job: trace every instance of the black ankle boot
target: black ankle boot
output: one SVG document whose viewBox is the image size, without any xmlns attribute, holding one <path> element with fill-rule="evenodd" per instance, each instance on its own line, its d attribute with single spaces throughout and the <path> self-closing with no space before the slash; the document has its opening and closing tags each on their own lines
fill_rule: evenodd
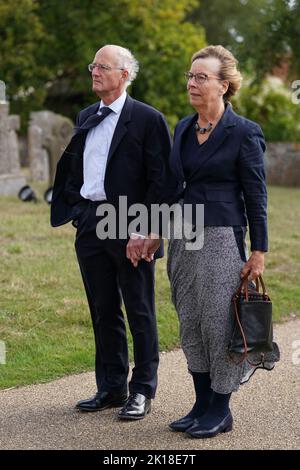
<svg viewBox="0 0 300 470">
<path fill-rule="evenodd" d="M 189 428 L 186 431 L 190 436 L 198 438 L 208 438 L 213 437 L 222 432 L 228 432 L 232 430 L 233 424 L 233 420 L 229 406 L 231 394 L 220 394 L 213 391 L 212 399 L 209 407 L 205 414 L 194 420 L 194 424 Z"/>
<path fill-rule="evenodd" d="M 185 416 L 169 424 L 169 426 L 172 430 L 181 432 L 185 431 L 193 425 L 195 419 L 203 415 L 207 410 L 213 393 L 210 387 L 211 382 L 210 380 L 209 373 L 196 373 L 192 372 L 191 374 L 193 378 L 195 393 L 196 397 L 196 401 L 191 411 Z"/>
</svg>

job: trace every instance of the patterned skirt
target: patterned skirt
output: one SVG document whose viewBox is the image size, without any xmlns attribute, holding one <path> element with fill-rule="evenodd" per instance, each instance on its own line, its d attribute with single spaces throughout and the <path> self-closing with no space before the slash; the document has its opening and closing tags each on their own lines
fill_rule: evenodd
<svg viewBox="0 0 300 470">
<path fill-rule="evenodd" d="M 257 368 L 252 366 L 246 361 L 240 364 L 236 364 L 229 358 L 227 350 L 234 324 L 234 317 L 231 306 L 231 299 L 240 282 L 240 273 L 244 263 L 241 257 L 241 251 L 233 227 L 204 227 L 204 243 L 202 248 L 197 250 L 186 250 L 186 238 L 169 240 L 167 270 L 171 285 L 172 299 L 179 317 L 181 345 L 187 360 L 189 372 L 210 372 L 211 386 L 215 392 L 226 394 L 238 390 L 239 385 L 247 381 Z M 274 358 L 270 356 L 262 367 L 270 371 L 274 366 Z M 251 362 L 255 362 L 256 358 L 251 356 Z"/>
</svg>

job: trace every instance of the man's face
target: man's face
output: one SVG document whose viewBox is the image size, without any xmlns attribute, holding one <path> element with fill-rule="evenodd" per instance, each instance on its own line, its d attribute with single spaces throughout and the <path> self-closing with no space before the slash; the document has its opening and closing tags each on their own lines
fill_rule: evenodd
<svg viewBox="0 0 300 470">
<path fill-rule="evenodd" d="M 128 73 L 126 70 L 120 70 L 122 67 L 115 50 L 111 47 L 106 46 L 99 50 L 96 54 L 93 60 L 93 64 L 105 66 L 102 68 L 98 67 L 94 67 L 92 73 L 92 89 L 101 99 L 111 102 L 118 98 L 122 93 L 125 87 L 125 83 Z"/>
</svg>

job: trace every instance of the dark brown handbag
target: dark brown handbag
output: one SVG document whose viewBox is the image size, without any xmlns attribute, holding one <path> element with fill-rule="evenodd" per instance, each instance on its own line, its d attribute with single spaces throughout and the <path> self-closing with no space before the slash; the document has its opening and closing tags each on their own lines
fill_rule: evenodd
<svg viewBox="0 0 300 470">
<path fill-rule="evenodd" d="M 273 350 L 273 334 L 272 311 L 272 303 L 270 298 L 266 291 L 265 285 L 261 275 L 255 282 L 255 287 L 248 282 L 248 274 L 242 279 L 238 289 L 232 298 L 232 303 L 234 318 L 234 327 L 228 350 L 230 358 L 237 364 L 241 363 L 246 359 L 252 365 L 257 365 L 250 362 L 247 358 L 249 353 L 258 353 L 263 363 L 265 353 Z M 259 292 L 259 280 L 262 287 L 262 292 Z M 239 358 L 238 363 L 234 359 L 237 354 Z"/>
</svg>

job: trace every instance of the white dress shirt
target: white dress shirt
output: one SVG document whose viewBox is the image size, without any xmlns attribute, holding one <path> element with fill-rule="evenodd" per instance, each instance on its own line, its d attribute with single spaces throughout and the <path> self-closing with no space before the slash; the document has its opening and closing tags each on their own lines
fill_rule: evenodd
<svg viewBox="0 0 300 470">
<path fill-rule="evenodd" d="M 108 156 L 111 143 L 117 123 L 124 105 L 127 95 L 125 90 L 120 97 L 108 106 L 112 111 L 106 118 L 95 127 L 90 129 L 87 134 L 83 156 L 83 184 L 80 191 L 81 196 L 92 201 L 97 201 L 106 200 L 106 196 L 104 186 L 104 180 L 107 161 Z M 98 113 L 101 115 L 101 108 L 106 106 L 101 100 Z"/>
</svg>

